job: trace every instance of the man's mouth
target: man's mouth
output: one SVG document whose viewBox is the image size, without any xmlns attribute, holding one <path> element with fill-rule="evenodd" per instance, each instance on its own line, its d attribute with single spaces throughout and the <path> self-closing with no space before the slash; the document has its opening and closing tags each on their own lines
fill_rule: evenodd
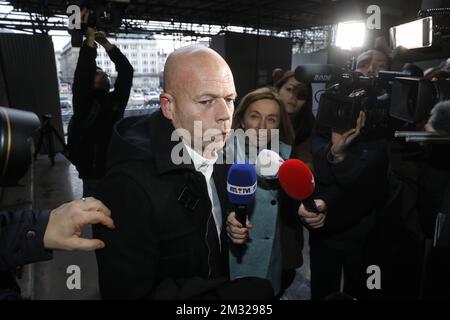
<svg viewBox="0 0 450 320">
<path fill-rule="evenodd" d="M 211 139 L 210 139 L 212 142 L 217 141 L 225 141 L 227 139 L 228 133 L 226 132 L 222 132 L 222 133 L 211 137 Z"/>
</svg>

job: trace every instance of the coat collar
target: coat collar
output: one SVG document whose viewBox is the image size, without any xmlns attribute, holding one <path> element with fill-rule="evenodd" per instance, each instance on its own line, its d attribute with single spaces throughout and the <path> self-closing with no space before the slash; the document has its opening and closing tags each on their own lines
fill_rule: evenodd
<svg viewBox="0 0 450 320">
<path fill-rule="evenodd" d="M 161 111 L 157 111 L 150 124 L 150 134 L 152 146 L 157 172 L 161 174 L 176 170 L 196 170 L 192 162 L 188 163 L 183 162 L 179 164 L 174 163 L 171 156 L 173 150 L 180 150 L 180 148 L 184 148 L 182 140 L 173 141 L 171 140 L 172 134 L 175 130 L 175 129 L 170 120 L 164 117 Z"/>
</svg>

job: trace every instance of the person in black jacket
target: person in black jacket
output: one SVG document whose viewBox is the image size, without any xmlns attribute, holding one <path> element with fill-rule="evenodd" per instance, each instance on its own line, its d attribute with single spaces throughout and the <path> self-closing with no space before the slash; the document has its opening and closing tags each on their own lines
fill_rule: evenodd
<svg viewBox="0 0 450 320">
<path fill-rule="evenodd" d="M 322 299 L 335 292 L 343 292 L 357 298 L 363 298 L 367 278 L 365 260 L 365 246 L 369 239 L 369 235 L 374 226 L 376 210 L 381 208 L 386 201 L 388 160 L 387 147 L 387 140 L 365 140 L 360 135 L 360 130 L 364 126 L 365 116 L 361 113 L 356 128 L 344 133 L 339 133 L 334 130 L 327 135 L 326 132 L 314 131 L 312 140 L 313 160 L 315 172 L 316 188 L 315 198 L 318 208 L 321 213 L 317 215 L 306 211 L 302 205 L 300 209 L 300 215 L 307 226 L 311 228 L 310 237 L 311 272 L 311 291 L 312 299 Z"/>
<path fill-rule="evenodd" d="M 188 46 L 175 51 L 168 57 L 164 72 L 164 91 L 160 97 L 161 109 L 148 116 L 124 119 L 116 125 L 109 154 L 108 173 L 100 183 L 96 196 L 112 210 L 117 228 L 112 232 L 101 227 L 94 229 L 94 235 L 105 242 L 106 248 L 96 252 L 98 265 L 100 293 L 104 299 L 214 299 L 273 298 L 273 289 L 267 280 L 255 278 L 244 278 L 228 282 L 228 250 L 225 226 L 227 210 L 226 180 L 227 166 L 217 163 L 218 156 L 230 129 L 236 94 L 231 70 L 221 56 L 211 49 L 199 46 Z"/>
<path fill-rule="evenodd" d="M 83 182 L 83 196 L 91 196 L 99 179 L 103 177 L 105 173 L 107 150 L 112 133 L 113 124 L 122 118 L 127 104 L 132 84 L 133 68 L 127 59 L 116 46 L 112 45 L 101 33 L 96 33 L 94 28 L 87 27 L 87 39 L 81 48 L 75 74 L 73 88 L 73 104 L 74 114 L 70 122 L 68 130 L 68 154 L 71 161 L 76 167 Z M 96 66 L 95 60 L 97 55 L 95 40 L 102 45 L 115 65 L 118 75 L 114 85 L 114 89 L 111 93 L 108 75 Z"/>
<path fill-rule="evenodd" d="M 310 228 L 311 288 L 312 299 L 323 299 L 336 292 L 343 292 L 357 298 L 367 297 L 366 279 L 370 276 L 366 273 L 369 254 L 365 251 L 375 224 L 377 212 L 386 204 L 388 185 L 388 139 L 366 139 L 361 133 L 364 129 L 366 115 L 361 111 L 355 128 L 346 132 L 333 128 L 327 128 L 317 124 L 313 131 L 312 148 L 316 187 L 314 196 L 320 213 L 317 214 L 306 210 L 302 204 L 299 210 L 299 214 L 305 225 Z M 390 62 L 389 56 L 380 49 L 371 49 L 358 56 L 356 70 L 365 76 L 378 76 L 379 71 L 389 68 Z M 358 89 L 350 94 L 356 94 Z"/>
<path fill-rule="evenodd" d="M 114 228 L 114 224 L 111 218 L 111 212 L 99 201 L 93 198 L 85 198 L 64 204 L 53 210 L 6 211 L 0 213 L 0 299 L 20 299 L 20 291 L 15 281 L 11 271 L 26 264 L 53 259 L 52 250 L 76 250 L 89 251 L 104 248 L 104 242 L 97 239 L 84 239 L 79 236 L 82 228 L 89 224 L 101 223 L 110 228 Z"/>
</svg>

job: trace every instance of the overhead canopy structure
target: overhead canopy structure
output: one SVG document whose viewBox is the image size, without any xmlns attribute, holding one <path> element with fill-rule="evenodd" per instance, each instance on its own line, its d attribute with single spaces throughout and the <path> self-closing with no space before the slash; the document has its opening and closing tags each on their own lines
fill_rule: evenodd
<svg viewBox="0 0 450 320">
<path fill-rule="evenodd" d="M 420 6 L 420 0 L 404 0 L 390 1 L 386 0 L 372 1 L 338 0 L 212 0 L 206 1 L 200 0 L 104 0 L 102 1 L 90 1 L 94 3 L 110 2 L 123 3 L 126 7 L 124 19 L 132 19 L 151 20 L 227 26 L 239 26 L 247 28 L 252 28 L 281 31 L 297 30 L 317 26 L 329 25 L 336 23 L 344 17 L 354 13 L 361 13 L 366 14 L 366 8 L 371 4 L 377 4 L 381 6 L 385 6 L 387 11 L 401 16 L 412 10 L 414 15 Z M 50 16 L 57 14 L 65 15 L 67 7 L 70 3 L 78 3 L 82 1 L 32 0 L 11 0 L 10 2 L 15 8 L 28 12 L 39 13 Z"/>
<path fill-rule="evenodd" d="M 32 33 L 47 33 L 51 30 L 67 30 L 67 9 L 69 5 L 90 3 L 93 7 L 108 4 L 121 8 L 122 20 L 119 26 L 108 30 L 103 28 L 109 35 L 132 34 L 142 34 L 146 37 L 151 37 L 156 34 L 166 34 L 196 38 L 208 37 L 228 31 L 291 38 L 295 52 L 309 53 L 325 48 L 333 39 L 333 26 L 342 21 L 368 18 L 367 8 L 371 5 L 378 5 L 381 9 L 383 31 L 387 35 L 388 28 L 395 23 L 406 22 L 415 18 L 422 0 L 366 0 L 362 1 L 350 0 L 94 0 L 70 0 L 66 1 L 48 0 L 14 0 L 4 1 L 0 0 L 0 4 L 11 4 L 14 8 L 14 13 L 0 15 L 0 28 L 4 28 Z"/>
</svg>

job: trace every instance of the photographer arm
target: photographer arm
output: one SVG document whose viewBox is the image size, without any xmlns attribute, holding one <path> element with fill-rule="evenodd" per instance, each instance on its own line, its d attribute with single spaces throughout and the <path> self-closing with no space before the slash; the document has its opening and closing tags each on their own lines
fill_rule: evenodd
<svg viewBox="0 0 450 320">
<path fill-rule="evenodd" d="M 333 129 L 331 133 L 331 138 L 327 139 L 322 136 L 318 135 L 316 131 L 313 132 L 312 141 L 312 149 L 314 164 L 316 178 L 320 181 L 327 185 L 335 184 L 340 187 L 346 187 L 350 186 L 360 178 L 362 168 L 359 164 L 360 158 L 360 150 L 350 150 L 352 145 L 360 134 L 361 130 L 365 124 L 365 115 L 362 111 L 358 118 L 357 123 L 355 128 L 343 133 L 337 131 Z"/>
<path fill-rule="evenodd" d="M 96 60 L 97 53 L 95 45 L 95 30 L 89 27 L 87 31 L 87 37 L 85 42 L 80 49 L 79 56 L 74 76 L 74 81 L 72 89 L 73 95 L 74 114 L 78 114 L 89 108 L 93 99 L 94 79 L 96 71 Z"/>
<path fill-rule="evenodd" d="M 364 126 L 365 118 L 363 113 L 358 119 L 356 128 L 348 131 L 342 134 L 330 129 L 331 138 L 326 138 L 324 133 L 319 134 L 316 127 L 313 131 L 311 140 L 316 188 L 313 196 L 320 213 L 308 212 L 302 204 L 297 211 L 303 223 L 311 229 L 316 229 L 335 224 L 334 219 L 338 219 L 339 217 L 328 216 L 327 212 L 330 207 L 332 208 L 339 202 L 343 192 L 348 188 L 352 188 L 353 182 L 359 178 L 361 169 L 358 163 L 358 157 L 352 152 L 348 152 L 348 148 L 356 137 L 359 135 L 360 129 Z"/>
<path fill-rule="evenodd" d="M 124 113 L 129 97 L 130 91 L 132 86 L 132 82 L 134 71 L 132 66 L 126 57 L 116 46 L 111 44 L 108 40 L 103 33 L 97 33 L 96 41 L 105 48 L 111 60 L 115 65 L 116 70 L 118 74 L 117 78 L 114 85 L 114 99 L 117 104 L 117 107 L 120 114 Z"/>
</svg>

